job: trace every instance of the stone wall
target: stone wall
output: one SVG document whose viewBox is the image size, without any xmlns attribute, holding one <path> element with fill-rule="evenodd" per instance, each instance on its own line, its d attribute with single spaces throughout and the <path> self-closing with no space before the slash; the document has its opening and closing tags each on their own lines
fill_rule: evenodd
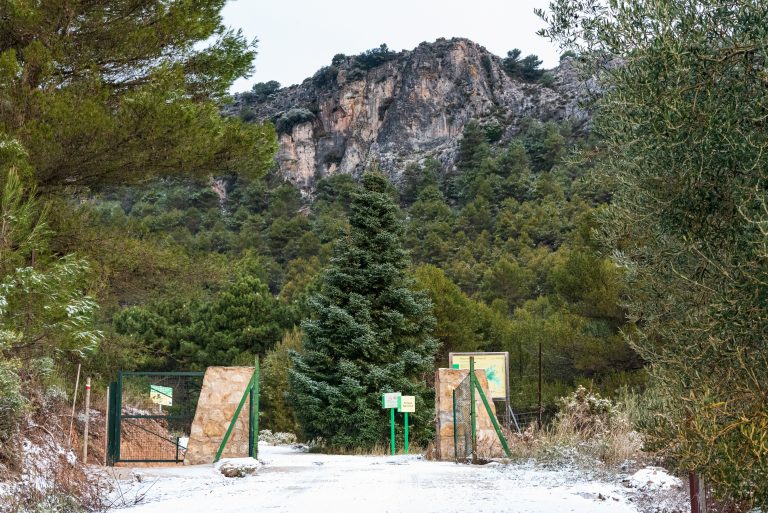
<svg viewBox="0 0 768 513">
<path fill-rule="evenodd" d="M 437 459 L 450 460 L 454 459 L 454 436 L 452 392 L 461 381 L 468 376 L 469 370 L 449 369 L 442 368 L 436 371 L 435 387 L 436 393 L 437 430 L 436 449 Z M 477 437 L 478 456 L 484 458 L 504 457 L 503 450 L 490 418 L 478 393 L 476 393 Z M 485 371 L 477 368 L 476 375 L 486 397 L 490 399 L 490 394 Z M 494 415 L 496 414 L 494 403 L 489 399 L 489 404 Z"/>
<path fill-rule="evenodd" d="M 184 464 L 205 464 L 212 463 L 242 397 L 254 372 L 254 367 L 210 367 L 206 370 L 185 456 Z M 249 399 L 247 399 L 223 453 L 222 457 L 247 457 L 249 442 Z"/>
</svg>

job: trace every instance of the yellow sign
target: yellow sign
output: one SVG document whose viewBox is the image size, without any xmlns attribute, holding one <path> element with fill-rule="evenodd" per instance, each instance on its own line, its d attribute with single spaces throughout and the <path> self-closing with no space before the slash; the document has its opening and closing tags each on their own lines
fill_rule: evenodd
<svg viewBox="0 0 768 513">
<path fill-rule="evenodd" d="M 403 413 L 411 413 L 415 412 L 415 396 L 400 396 L 398 406 L 398 412 Z"/>
<path fill-rule="evenodd" d="M 508 353 L 449 353 L 449 363 L 452 369 L 469 369 L 469 360 L 470 356 L 474 356 L 474 361 L 475 369 L 481 369 L 485 370 L 490 394 L 493 399 L 507 399 L 508 381 Z"/>
</svg>

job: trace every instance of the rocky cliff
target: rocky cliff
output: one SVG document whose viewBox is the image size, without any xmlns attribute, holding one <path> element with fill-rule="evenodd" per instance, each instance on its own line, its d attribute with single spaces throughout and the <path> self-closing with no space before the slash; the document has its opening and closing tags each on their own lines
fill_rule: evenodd
<svg viewBox="0 0 768 513">
<path fill-rule="evenodd" d="M 477 44 L 465 39 L 441 40 L 431 43 L 423 43 L 413 50 L 376 56 L 363 62 L 355 57 L 336 56 L 331 66 L 322 69 L 301 84 L 281 89 L 267 96 L 257 97 L 251 94 L 237 95 L 230 112 L 245 112 L 253 119 L 274 121 L 279 135 L 280 148 L 277 159 L 281 172 L 291 181 L 306 191 L 311 190 L 316 178 L 339 172 L 358 174 L 376 161 L 395 181 L 408 163 L 434 157 L 448 166 L 452 165 L 458 141 L 467 122 L 474 119 L 485 125 L 494 125 L 504 140 L 515 134 L 522 119 L 528 117 L 544 120 L 561 120 L 569 118 L 578 124 L 586 122 L 587 114 L 579 105 L 581 87 L 568 59 L 552 72 L 549 84 L 527 83 L 509 76 L 503 69 L 502 60 Z"/>
</svg>

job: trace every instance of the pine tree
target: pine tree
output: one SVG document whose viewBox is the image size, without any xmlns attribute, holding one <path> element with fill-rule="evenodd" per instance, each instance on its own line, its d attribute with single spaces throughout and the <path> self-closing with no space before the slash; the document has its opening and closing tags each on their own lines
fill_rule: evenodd
<svg viewBox="0 0 768 513">
<path fill-rule="evenodd" d="M 304 354 L 293 354 L 294 366 L 290 376 L 292 400 L 305 436 L 310 439 L 321 438 L 330 446 L 343 449 L 368 448 L 387 442 L 389 413 L 381 408 L 380 393 L 394 391 L 417 396 L 417 412 L 410 416 L 414 443 L 431 438 L 431 420 L 433 416 L 433 394 L 424 381 L 426 374 L 431 371 L 437 346 L 431 335 L 435 322 L 427 296 L 412 289 L 413 281 L 407 276 L 408 257 L 400 242 L 402 228 L 398 209 L 389 192 L 389 184 L 382 175 L 368 173 L 363 177 L 361 190 L 353 194 L 349 233 L 337 241 L 334 258 L 324 274 L 320 292 L 310 302 L 312 318 L 304 322 Z"/>
<path fill-rule="evenodd" d="M 135 183 L 170 174 L 185 176 L 233 172 L 255 176 L 264 173 L 271 163 L 276 146 L 274 131 L 270 124 L 246 124 L 234 117 L 221 117 L 220 104 L 235 79 L 251 75 L 256 44 L 222 23 L 223 0 L 204 0 L 189 2 L 150 0 L 115 0 L 108 2 L 79 2 L 68 0 L 49 0 L 31 3 L 14 0 L 0 0 L 0 110 L 0 136 L 4 133 L 18 140 L 28 155 L 31 176 L 42 192 L 54 188 Z"/>
</svg>

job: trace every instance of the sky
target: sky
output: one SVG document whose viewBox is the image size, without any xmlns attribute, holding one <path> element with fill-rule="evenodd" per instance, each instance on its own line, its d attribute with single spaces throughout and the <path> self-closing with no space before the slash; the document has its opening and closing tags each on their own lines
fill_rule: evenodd
<svg viewBox="0 0 768 513">
<path fill-rule="evenodd" d="M 560 52 L 555 45 L 535 34 L 544 24 L 533 12 L 534 8 L 546 8 L 550 0 L 384 0 L 375 2 L 367 0 L 229 0 L 223 11 L 225 25 L 241 29 L 249 39 L 256 37 L 259 41 L 254 76 L 239 80 L 232 87 L 233 92 L 248 90 L 254 83 L 276 80 L 284 86 L 299 83 L 330 62 L 336 53 L 353 55 L 386 43 L 391 50 L 413 49 L 424 41 L 432 42 L 439 38 L 464 37 L 479 43 L 495 54 L 502 56 L 510 49 L 521 48 L 523 56 L 536 53 L 544 62 L 544 68 L 556 66 Z"/>
</svg>

